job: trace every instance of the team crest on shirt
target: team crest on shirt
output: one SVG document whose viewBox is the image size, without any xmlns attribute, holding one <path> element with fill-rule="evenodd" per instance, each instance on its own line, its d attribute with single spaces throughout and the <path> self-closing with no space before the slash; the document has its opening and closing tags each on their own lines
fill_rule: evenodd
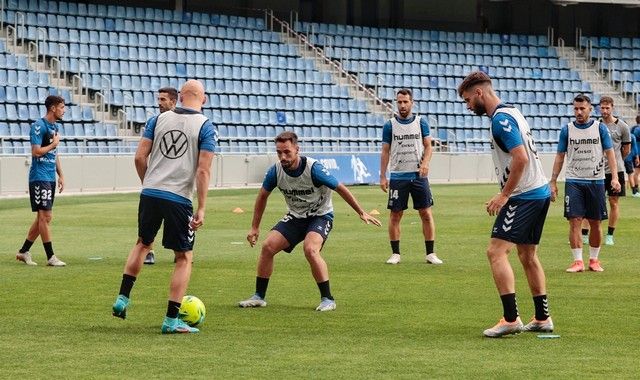
<svg viewBox="0 0 640 380">
<path fill-rule="evenodd" d="M 179 130 L 170 130 L 165 133 L 162 137 L 160 143 L 160 150 L 163 155 L 167 158 L 171 159 L 175 159 L 179 158 L 185 154 L 188 149 L 188 139 L 185 133 Z"/>
</svg>

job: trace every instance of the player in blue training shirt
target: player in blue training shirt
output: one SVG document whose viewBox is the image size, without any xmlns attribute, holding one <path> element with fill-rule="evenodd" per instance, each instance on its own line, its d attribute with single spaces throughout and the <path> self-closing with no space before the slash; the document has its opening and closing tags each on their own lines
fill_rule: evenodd
<svg viewBox="0 0 640 380">
<path fill-rule="evenodd" d="M 638 193 L 638 188 L 635 176 L 634 175 L 634 166 L 640 164 L 640 159 L 638 156 L 639 152 L 638 149 L 637 140 L 634 134 L 632 132 L 630 135 L 631 144 L 630 142 L 630 150 L 629 154 L 625 157 L 624 162 L 625 171 L 628 175 L 630 188 L 631 188 L 633 197 L 640 197 L 640 193 Z"/>
<path fill-rule="evenodd" d="M 401 88 L 396 95 L 396 101 L 399 113 L 386 122 L 383 128 L 380 175 L 380 186 L 383 191 L 388 193 L 388 203 L 387 207 L 390 211 L 388 231 L 392 254 L 385 263 L 397 265 L 401 261 L 400 248 L 400 223 L 404 212 L 408 207 L 408 199 L 410 194 L 413 201 L 413 207 L 418 211 L 421 221 L 426 253 L 425 260 L 428 264 L 443 264 L 434 251 L 435 239 L 435 225 L 432 212 L 433 200 L 427 176 L 432 153 L 430 133 L 426 118 L 412 114 L 413 99 L 411 90 Z M 390 172 L 389 181 L 386 177 L 387 167 Z"/>
<path fill-rule="evenodd" d="M 263 242 L 257 265 L 257 272 L 255 294 L 248 299 L 239 302 L 239 307 L 263 307 L 267 305 L 265 298 L 269 280 L 273 271 L 275 255 L 283 250 L 290 253 L 298 243 L 303 242 L 303 250 L 320 292 L 321 301 L 315 310 L 320 311 L 330 311 L 337 307 L 330 290 L 328 267 L 320 253 L 333 225 L 332 191 L 336 191 L 357 213 L 362 221 L 368 224 L 381 225 L 379 221 L 364 211 L 350 191 L 334 177 L 317 161 L 309 157 L 300 156 L 297 135 L 286 130 L 275 138 L 276 151 L 279 161 L 268 170 L 255 202 L 251 229 L 246 237 L 252 248 L 257 242 L 261 220 L 270 194 L 275 188 L 279 189 L 285 198 L 288 210 L 287 214 L 274 226 Z"/>
<path fill-rule="evenodd" d="M 500 185 L 500 192 L 487 201 L 486 208 L 489 215 L 497 215 L 493 228 L 487 253 L 495 283 L 503 305 L 503 317 L 494 327 L 484 330 L 483 334 L 488 337 L 499 337 L 524 331 L 538 331 L 551 332 L 555 328 L 549 314 L 544 271 L 537 254 L 537 247 L 539 243 L 551 198 L 551 192 L 541 165 L 528 123 L 517 108 L 503 104 L 493 89 L 491 79 L 488 75 L 482 72 L 473 72 L 466 77 L 458 88 L 458 95 L 467 103 L 467 108 L 479 115 L 488 115 L 491 119 L 491 144 L 493 160 Z M 508 259 L 508 254 L 515 245 L 519 259 L 523 267 L 533 299 L 535 315 L 526 326 L 520 320 L 516 301 L 514 273 Z"/>
<path fill-rule="evenodd" d="M 52 211 L 56 187 L 56 172 L 58 176 L 57 181 L 59 193 L 64 190 L 64 178 L 59 157 L 56 149 L 60 141 L 59 129 L 60 125 L 56 123 L 62 119 L 65 112 L 64 98 L 57 96 L 48 96 L 45 100 L 44 104 L 47 111 L 46 115 L 32 124 L 30 133 L 32 161 L 29 173 L 29 192 L 32 211 L 37 213 L 36 217 L 29 230 L 24 243 L 16 255 L 16 259 L 34 267 L 37 263 L 33 261 L 29 250 L 36 239 L 40 236 L 42 241 L 47 258 L 47 266 L 62 267 L 66 265 L 54 253 L 50 225 L 52 217 Z"/>
<path fill-rule="evenodd" d="M 633 174 L 629 174 L 630 178 L 633 177 L 633 182 L 634 180 L 635 185 L 632 189 L 633 197 L 640 197 L 639 184 L 640 186 L 640 160 L 636 161 L 638 162 L 634 162 L 634 170 Z M 635 117 L 636 125 L 631 128 L 631 134 L 635 136 L 636 142 L 638 149 L 638 156 L 640 156 L 640 114 Z"/>
<path fill-rule="evenodd" d="M 580 94 L 574 98 L 573 104 L 575 119 L 561 129 L 558 146 L 550 182 L 553 199 L 558 195 L 557 179 L 567 157 L 567 166 L 565 172 L 564 216 L 568 219 L 570 227 L 569 232 L 570 247 L 574 258 L 573 264 L 565 271 L 572 273 L 584 271 L 581 231 L 582 220 L 587 219 L 590 227 L 589 244 L 590 259 L 589 264 L 589 270 L 597 272 L 603 272 L 599 257 L 602 236 L 601 221 L 607 219 L 607 212 L 605 196 L 605 157 L 608 163 L 611 173 L 617 173 L 617 165 L 612 142 L 607 126 L 597 120 L 590 119 L 590 114 L 592 110 L 591 100 L 588 96 Z M 610 186 L 616 192 L 620 192 L 620 183 L 615 175 L 611 179 Z"/>
<path fill-rule="evenodd" d="M 180 100 L 182 106 L 149 119 L 135 155 L 135 166 L 142 183 L 138 214 L 138 238 L 127 259 L 124 269 L 119 293 L 112 307 L 113 316 L 125 319 L 131 291 L 161 224 L 164 224 L 162 243 L 165 248 L 173 250 L 176 258 L 174 271 L 171 280 L 166 314 L 161 329 L 163 334 L 182 333 L 198 333 L 198 329 L 189 326 L 178 318 L 181 302 L 189 284 L 196 230 L 204 224 L 207 194 L 210 177 L 210 169 L 216 147 L 217 133 L 213 125 L 201 112 L 202 106 L 206 101 L 204 87 L 199 81 L 189 80 L 181 87 Z M 191 199 L 195 188 L 197 192 L 198 206 L 194 215 Z"/>
</svg>

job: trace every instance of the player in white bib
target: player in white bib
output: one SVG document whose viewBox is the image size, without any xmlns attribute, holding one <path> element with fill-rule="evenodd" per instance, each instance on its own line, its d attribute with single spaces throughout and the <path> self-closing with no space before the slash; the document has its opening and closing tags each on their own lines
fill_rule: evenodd
<svg viewBox="0 0 640 380">
<path fill-rule="evenodd" d="M 565 173 L 564 217 L 569 221 L 569 238 L 571 250 L 574 258 L 573 264 L 565 271 L 573 273 L 585 271 L 582 255 L 581 227 L 583 219 L 587 219 L 591 230 L 589 238 L 590 254 L 589 267 L 590 271 L 603 272 L 599 259 L 601 240 L 601 220 L 608 219 L 605 198 L 604 173 L 605 157 L 612 172 L 617 173 L 617 166 L 610 135 L 606 126 L 598 121 L 590 119 L 592 108 L 591 101 L 588 96 L 580 94 L 574 98 L 573 104 L 575 119 L 561 129 L 557 151 L 550 182 L 553 200 L 557 196 L 558 190 L 556 182 L 564 163 L 566 155 L 567 163 Z M 611 188 L 615 191 L 620 191 L 620 184 L 616 176 L 611 179 Z"/>
<path fill-rule="evenodd" d="M 500 192 L 487 202 L 486 209 L 489 214 L 497 216 L 493 228 L 487 253 L 495 283 L 503 305 L 503 317 L 494 327 L 484 330 L 483 334 L 488 337 L 499 337 L 524 331 L 538 331 L 551 332 L 555 328 L 549 314 L 544 271 L 537 255 L 537 249 L 541 236 L 551 197 L 550 190 L 540 162 L 528 123 L 517 108 L 503 104 L 493 89 L 490 77 L 482 72 L 473 72 L 466 77 L 458 88 L 458 94 L 466 102 L 467 108 L 479 115 L 488 115 L 491 119 L 491 144 L 493 159 L 500 186 Z M 514 246 L 517 248 L 518 256 L 525 272 L 533 299 L 535 315 L 527 325 L 523 325 L 519 316 L 516 300 L 514 273 L 507 256 Z"/>
<path fill-rule="evenodd" d="M 246 238 L 252 247 L 257 243 L 261 220 L 270 194 L 277 187 L 284 196 L 288 210 L 286 215 L 273 227 L 262 244 L 261 252 L 258 259 L 255 292 L 251 298 L 239 302 L 239 307 L 263 307 L 267 305 L 265 300 L 268 284 L 274 268 L 274 256 L 282 250 L 290 253 L 298 243 L 303 242 L 303 250 L 320 293 L 321 301 L 315 310 L 320 311 L 334 311 L 337 305 L 330 291 L 328 267 L 320 253 L 333 225 L 333 207 L 331 197 L 332 191 L 336 191 L 354 210 L 365 223 L 380 226 L 380 221 L 365 212 L 351 192 L 333 176 L 317 161 L 309 157 L 300 156 L 297 135 L 286 130 L 275 138 L 276 151 L 279 161 L 268 170 L 255 202 L 252 226 Z"/>
<path fill-rule="evenodd" d="M 404 212 L 408 207 L 408 200 L 410 195 L 413 201 L 413 208 L 418 211 L 422 225 L 422 230 L 425 243 L 425 261 L 429 264 L 443 264 L 434 251 L 435 239 L 435 225 L 432 212 L 433 200 L 427 176 L 432 152 L 430 131 L 426 118 L 412 114 L 413 101 L 412 92 L 408 89 L 400 89 L 396 95 L 398 113 L 385 123 L 383 127 L 380 178 L 380 186 L 383 191 L 388 193 L 388 203 L 387 207 L 390 211 L 388 231 L 392 254 L 386 262 L 388 264 L 399 264 L 401 259 L 400 250 L 400 223 Z M 386 178 L 387 168 L 390 173 L 390 179 Z"/>
<path fill-rule="evenodd" d="M 166 314 L 161 329 L 163 334 L 184 333 L 197 333 L 199 329 L 189 326 L 179 318 L 179 310 L 191 276 L 193 250 L 197 229 L 204 224 L 210 169 L 217 143 L 217 132 L 211 122 L 200 112 L 206 100 L 205 90 L 201 82 L 189 79 L 181 88 L 180 97 L 181 106 L 149 119 L 135 155 L 136 170 L 142 182 L 142 187 L 138 212 L 138 239 L 129 254 L 124 269 L 119 293 L 112 307 L 114 317 L 125 319 L 132 289 L 159 229 L 163 225 L 162 246 L 173 251 L 176 259 L 170 285 Z M 194 214 L 192 200 L 194 188 L 197 192 L 198 206 Z"/>
</svg>

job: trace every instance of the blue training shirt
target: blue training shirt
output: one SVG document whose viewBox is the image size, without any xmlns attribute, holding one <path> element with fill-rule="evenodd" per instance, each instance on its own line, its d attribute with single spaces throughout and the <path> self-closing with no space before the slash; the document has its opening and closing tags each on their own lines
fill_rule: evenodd
<svg viewBox="0 0 640 380">
<path fill-rule="evenodd" d="M 218 133 L 211 121 L 207 119 L 203 124 L 200 130 L 198 140 L 198 149 L 215 153 L 218 148 Z M 141 193 L 143 195 L 164 199 L 184 204 L 190 205 L 192 204 L 191 200 L 171 192 L 155 189 L 143 189 Z M 146 138 L 153 141 L 158 115 L 156 115 L 148 120 L 145 126 L 142 138 Z M 176 107 L 173 111 L 179 114 L 188 114 L 201 113 L 190 108 L 180 107 Z"/>
<path fill-rule="evenodd" d="M 626 156 L 624 161 L 633 163 L 635 157 L 639 154 L 637 141 L 636 137 L 633 133 L 631 134 L 630 135 L 631 143 L 630 151 L 628 155 Z"/>
<path fill-rule="evenodd" d="M 40 157 L 36 157 L 32 156 L 32 161 L 29 173 L 29 182 L 40 181 L 56 182 L 56 163 L 57 149 L 53 149 Z M 30 131 L 30 142 L 32 146 L 42 146 L 43 136 L 47 135 L 49 138 L 55 133 L 59 133 L 60 125 L 56 123 L 49 123 L 46 119 L 42 118 L 32 123 Z"/>
<path fill-rule="evenodd" d="M 392 124 L 390 119 L 383 125 L 382 140 L 382 144 L 391 144 L 392 140 Z M 418 172 L 399 173 L 395 173 L 390 173 L 390 179 L 398 180 L 401 179 L 408 180 L 412 180 L 418 178 Z M 420 125 L 422 138 L 429 137 L 430 135 L 430 128 L 427 121 L 426 117 L 420 117 Z M 403 119 L 396 115 L 395 118 L 398 123 L 403 124 L 409 124 L 415 121 L 416 115 L 411 115 L 408 119 Z"/>
</svg>

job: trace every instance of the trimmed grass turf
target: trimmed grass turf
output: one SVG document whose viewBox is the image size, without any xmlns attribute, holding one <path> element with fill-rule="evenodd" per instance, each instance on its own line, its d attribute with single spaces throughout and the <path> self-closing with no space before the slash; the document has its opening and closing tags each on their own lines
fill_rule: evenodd
<svg viewBox="0 0 640 380">
<path fill-rule="evenodd" d="M 53 225 L 54 247 L 67 268 L 47 268 L 40 240 L 31 248 L 38 267 L 32 268 L 15 262 L 14 257 L 33 218 L 26 199 L 0 200 L 2 227 L 0 242 L 5 255 L 0 270 L 3 306 L 0 311 L 4 325 L 0 333 L 0 372 L 5 377 L 88 378 L 145 377 L 226 378 L 408 378 L 423 377 L 446 378 L 593 378 L 599 377 L 634 378 L 640 370 L 637 360 L 640 320 L 638 316 L 638 234 L 640 201 L 629 197 L 621 199 L 622 215 L 616 234 L 616 246 L 602 248 L 603 273 L 566 274 L 563 270 L 572 262 L 567 242 L 568 223 L 563 219 L 561 203 L 552 204 L 539 253 L 547 275 L 550 308 L 560 339 L 544 340 L 531 333 L 503 339 L 484 339 L 480 333 L 500 319 L 501 307 L 484 254 L 493 220 L 484 210 L 484 202 L 498 190 L 496 185 L 433 185 L 437 231 L 436 250 L 445 263 L 442 267 L 424 264 L 424 247 L 417 213 L 408 209 L 402 224 L 402 263 L 396 266 L 384 265 L 388 255 L 386 196 L 376 187 L 351 188 L 368 211 L 376 207 L 382 214 L 383 228 L 364 225 L 338 195 L 334 195 L 335 225 L 324 250 L 338 307 L 335 312 L 321 313 L 313 311 L 320 298 L 300 247 L 293 254 L 279 253 L 267 296 L 268 308 L 246 310 L 238 308 L 236 302 L 253 294 L 258 247 L 251 249 L 244 239 L 249 228 L 256 190 L 211 190 L 205 227 L 197 235 L 195 262 L 189 292 L 204 300 L 208 314 L 200 334 L 192 336 L 162 336 L 160 332 L 172 266 L 172 253 L 156 246 L 156 266 L 145 266 L 132 292 L 132 302 L 126 322 L 110 316 L 110 308 L 119 288 L 123 264 L 136 235 L 137 194 L 61 197 L 56 200 Z M 533 305 L 520 264 L 513 253 L 511 259 L 516 275 L 520 313 L 525 324 L 533 313 Z M 274 191 L 263 218 L 261 240 L 284 212 L 283 197 Z M 234 207 L 244 208 L 245 214 L 232 214 Z"/>
</svg>

